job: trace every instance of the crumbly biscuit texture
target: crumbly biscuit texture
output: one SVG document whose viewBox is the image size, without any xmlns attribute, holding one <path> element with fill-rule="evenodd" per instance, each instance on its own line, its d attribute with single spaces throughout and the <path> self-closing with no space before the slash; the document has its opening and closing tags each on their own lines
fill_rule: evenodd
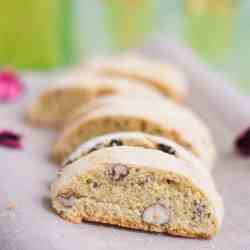
<svg viewBox="0 0 250 250">
<path fill-rule="evenodd" d="M 189 163 L 177 158 L 173 155 L 167 154 L 157 150 L 126 146 L 103 148 L 77 160 L 64 168 L 52 187 L 52 205 L 54 209 L 62 218 L 75 223 L 80 223 L 84 221 L 97 222 L 146 231 L 157 232 L 188 237 L 207 238 L 213 237 L 219 230 L 223 216 L 223 206 L 222 201 L 215 188 L 210 175 L 202 168 L 192 168 Z"/>
</svg>

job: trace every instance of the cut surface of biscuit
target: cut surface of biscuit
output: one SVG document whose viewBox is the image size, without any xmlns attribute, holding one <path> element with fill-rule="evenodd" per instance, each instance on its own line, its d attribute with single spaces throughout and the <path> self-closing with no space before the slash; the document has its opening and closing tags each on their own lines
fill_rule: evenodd
<svg viewBox="0 0 250 250">
<path fill-rule="evenodd" d="M 140 80 L 144 84 L 149 85 L 153 87 L 165 95 L 171 98 L 176 101 L 181 102 L 186 98 L 187 94 L 187 81 L 185 76 L 183 72 L 179 71 L 178 68 L 171 64 L 163 62 L 137 54 L 131 54 L 127 55 L 123 55 L 110 57 L 99 58 L 95 58 L 91 60 L 85 62 L 85 67 L 95 71 L 101 75 L 110 76 L 121 76 L 128 79 L 133 79 Z"/>
<path fill-rule="evenodd" d="M 103 148 L 77 160 L 64 168 L 52 186 L 52 205 L 54 209 L 62 218 L 75 223 L 86 221 L 103 223 L 128 228 L 188 237 L 210 238 L 218 232 L 223 218 L 223 206 L 222 201 L 215 188 L 209 173 L 202 168 L 192 168 L 186 162 L 171 155 L 156 150 L 125 146 L 119 147 Z"/>
<path fill-rule="evenodd" d="M 215 149 L 208 130 L 204 124 L 189 110 L 168 100 L 153 100 L 142 98 L 122 98 L 111 97 L 98 100 L 90 104 L 82 110 L 78 110 L 74 116 L 73 122 L 66 127 L 56 144 L 54 148 L 53 155 L 54 160 L 60 163 L 80 145 L 91 138 L 108 133 L 130 131 L 138 131 L 160 136 L 170 139 L 181 145 L 198 157 L 210 168 L 212 167 L 215 155 Z"/>
<path fill-rule="evenodd" d="M 28 121 L 32 124 L 43 127 L 53 127 L 60 128 L 64 127 L 70 116 L 78 107 L 86 104 L 98 97 L 102 96 L 117 95 L 127 95 L 136 97 L 137 95 L 144 96 L 148 98 L 164 98 L 160 93 L 149 87 L 128 80 L 115 77 L 111 78 L 96 76 L 90 73 L 79 77 L 78 82 L 71 82 L 71 81 L 58 84 L 59 86 L 52 87 L 44 91 L 32 107 L 28 115 Z"/>
</svg>

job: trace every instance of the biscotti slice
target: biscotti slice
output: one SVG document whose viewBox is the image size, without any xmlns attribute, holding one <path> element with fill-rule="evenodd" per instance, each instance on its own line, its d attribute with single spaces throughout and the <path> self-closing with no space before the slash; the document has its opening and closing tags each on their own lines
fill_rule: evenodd
<svg viewBox="0 0 250 250">
<path fill-rule="evenodd" d="M 112 133 L 96 137 L 79 146 L 67 159 L 64 163 L 63 166 L 70 164 L 87 155 L 102 148 L 113 147 L 127 146 L 134 147 L 140 147 L 148 149 L 154 149 L 172 155 L 181 160 L 191 163 L 190 165 L 194 165 L 200 167 L 208 167 L 202 164 L 201 164 L 197 157 L 194 156 L 183 147 L 168 139 L 162 137 L 150 135 L 150 134 L 139 132 L 120 132 L 118 133 Z"/>
<path fill-rule="evenodd" d="M 52 186 L 52 205 L 55 210 L 62 218 L 75 223 L 80 223 L 84 221 L 96 222 L 114 225 L 127 228 L 189 237 L 210 238 L 218 232 L 222 221 L 223 213 L 223 206 L 222 201 L 215 188 L 210 175 L 203 167 L 189 166 L 192 164 L 177 158 L 173 155 L 167 154 L 156 150 L 125 146 L 100 149 L 93 152 L 69 165 L 63 168 L 58 178 Z"/>
<path fill-rule="evenodd" d="M 211 169 L 215 156 L 215 149 L 209 131 L 200 119 L 188 109 L 169 100 L 152 100 L 143 98 L 107 97 L 96 101 L 77 111 L 74 117 L 76 120 L 67 126 L 59 138 L 53 150 L 53 157 L 55 161 L 60 163 L 81 144 L 94 137 L 109 133 L 127 131 L 138 131 L 161 136 L 172 140 L 181 145 L 199 158 Z"/>
<path fill-rule="evenodd" d="M 128 79 L 135 79 L 140 80 L 142 84 L 150 85 L 165 95 L 169 97 L 178 102 L 185 100 L 187 93 L 187 81 L 186 77 L 183 72 L 173 65 L 169 63 L 161 62 L 155 59 L 150 58 L 137 54 L 131 54 L 127 55 L 123 55 L 110 57 L 99 58 L 95 58 L 91 60 L 85 62 L 84 66 L 87 68 L 95 71 L 99 74 L 109 76 L 121 76 Z"/>
<path fill-rule="evenodd" d="M 146 97 L 164 98 L 160 93 L 149 87 L 134 83 L 135 82 L 119 78 L 111 78 L 96 76 L 91 73 L 85 73 L 78 77 L 78 80 L 73 78 L 72 81 L 65 82 L 58 84 L 59 86 L 52 87 L 43 92 L 34 104 L 28 114 L 28 121 L 32 124 L 37 126 L 62 128 L 69 117 L 75 110 L 77 108 L 100 96 L 117 95 L 127 95 L 132 96 L 141 95 Z"/>
</svg>

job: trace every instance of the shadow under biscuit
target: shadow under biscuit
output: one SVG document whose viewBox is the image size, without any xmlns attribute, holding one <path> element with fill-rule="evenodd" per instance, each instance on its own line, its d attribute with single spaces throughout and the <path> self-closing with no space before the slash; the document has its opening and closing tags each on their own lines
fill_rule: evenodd
<svg viewBox="0 0 250 250">
<path fill-rule="evenodd" d="M 54 212 L 54 211 L 52 207 L 50 198 L 47 196 L 46 197 L 42 197 L 41 204 L 42 202 L 42 207 L 46 209 L 47 211 L 55 213 Z"/>
</svg>

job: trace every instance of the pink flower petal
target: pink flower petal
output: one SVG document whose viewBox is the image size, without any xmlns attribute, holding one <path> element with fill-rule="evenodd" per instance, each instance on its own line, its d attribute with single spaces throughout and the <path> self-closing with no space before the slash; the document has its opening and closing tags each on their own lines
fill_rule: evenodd
<svg viewBox="0 0 250 250">
<path fill-rule="evenodd" d="M 21 95 L 24 89 L 23 83 L 17 74 L 14 70 L 9 69 L 5 68 L 7 69 L 0 70 L 0 101 L 3 102 L 12 101 L 16 99 L 17 97 Z"/>
<path fill-rule="evenodd" d="M 250 156 L 250 127 L 245 130 L 236 138 L 235 145 L 236 148 L 239 153 L 244 156 Z"/>
<path fill-rule="evenodd" d="M 20 135 L 13 132 L 6 130 L 2 130 L 4 131 L 0 131 L 0 146 L 2 146 L 10 148 L 21 149 L 23 147 L 21 141 L 21 137 Z"/>
</svg>

